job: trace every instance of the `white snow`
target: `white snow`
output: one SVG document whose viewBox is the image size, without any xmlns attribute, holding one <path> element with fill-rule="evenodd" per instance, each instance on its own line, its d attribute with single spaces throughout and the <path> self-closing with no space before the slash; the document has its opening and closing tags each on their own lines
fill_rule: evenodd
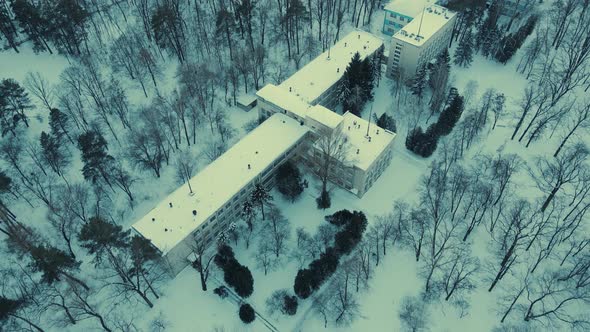
<svg viewBox="0 0 590 332">
<path fill-rule="evenodd" d="M 412 21 L 394 35 L 395 38 L 405 41 L 413 45 L 418 46 L 422 45 L 431 37 L 454 17 L 457 14 L 441 6 L 435 5 L 430 5 L 420 14 L 415 17 Z"/>
<path fill-rule="evenodd" d="M 257 96 L 276 105 L 281 108 L 289 111 L 293 113 L 302 118 L 305 118 L 310 107 L 310 105 L 294 94 L 287 92 L 289 91 L 271 84 L 268 84 L 257 92 Z"/>
<path fill-rule="evenodd" d="M 384 44 L 382 39 L 370 33 L 360 30 L 355 30 L 344 37 L 340 40 L 328 50 L 317 57 L 302 68 L 278 86 L 312 104 L 327 90 L 340 80 L 352 58 L 357 51 L 360 55 L 361 60 L 372 54 Z"/>
<path fill-rule="evenodd" d="M 335 112 L 332 111 L 323 106 L 319 105 L 314 105 L 316 106 L 311 107 L 310 112 L 308 112 L 307 117 L 323 124 L 329 128 L 334 129 L 343 121 L 343 117 Z"/>
<path fill-rule="evenodd" d="M 381 153 L 391 142 L 395 138 L 396 134 L 378 127 L 375 123 L 370 123 L 366 120 L 359 117 L 349 112 L 343 115 L 344 121 L 342 129 L 347 138 L 347 142 L 350 147 L 347 152 L 349 161 L 353 161 L 354 165 L 360 169 L 367 170 Z"/>
<path fill-rule="evenodd" d="M 297 121 L 282 114 L 275 114 L 254 130 L 190 180 L 194 193 L 191 195 L 187 184 L 183 184 L 131 227 L 148 239 L 164 254 L 173 248 L 222 207 L 236 194 L 303 137 L 310 130 L 305 126 L 300 125 Z M 197 210 L 197 215 L 193 216 L 193 210 Z"/>
<path fill-rule="evenodd" d="M 429 4 L 436 1 L 428 0 L 393 0 L 387 4 L 383 9 L 394 12 L 414 18 Z"/>
</svg>

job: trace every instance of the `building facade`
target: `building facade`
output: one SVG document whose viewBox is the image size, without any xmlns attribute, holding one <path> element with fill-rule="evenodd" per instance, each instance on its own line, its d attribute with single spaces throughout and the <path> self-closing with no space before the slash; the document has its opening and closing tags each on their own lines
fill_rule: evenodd
<svg viewBox="0 0 590 332">
<path fill-rule="evenodd" d="M 394 79 L 406 80 L 411 78 L 421 66 L 425 66 L 429 62 L 433 60 L 440 52 L 449 47 L 453 33 L 454 26 L 456 19 L 456 14 L 444 7 L 436 5 L 430 5 L 419 15 L 406 26 L 395 34 L 392 38 L 389 54 L 387 70 L 387 76 Z"/>
<path fill-rule="evenodd" d="M 385 15 L 382 30 L 383 33 L 389 36 L 392 36 L 413 20 L 428 4 L 432 4 L 438 2 L 435 0 L 393 0 L 384 7 Z"/>
</svg>

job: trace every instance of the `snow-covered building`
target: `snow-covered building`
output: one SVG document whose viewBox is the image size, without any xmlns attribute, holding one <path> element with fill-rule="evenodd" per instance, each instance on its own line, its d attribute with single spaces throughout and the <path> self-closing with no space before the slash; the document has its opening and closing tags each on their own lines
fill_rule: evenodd
<svg viewBox="0 0 590 332">
<path fill-rule="evenodd" d="M 356 52 L 360 54 L 361 60 L 369 58 L 379 61 L 384 42 L 381 39 L 365 31 L 353 31 L 335 44 L 330 50 L 323 53 L 279 85 L 268 84 L 257 92 L 259 113 L 264 118 L 276 113 L 283 113 L 295 119 L 311 129 L 314 135 L 309 136 L 313 139 L 318 139 L 319 135 L 327 135 L 339 129 L 344 134 L 348 153 L 346 160 L 337 167 L 339 176 L 336 184 L 362 197 L 378 177 L 389 164 L 395 134 L 379 127 L 348 112 L 342 115 L 329 109 L 337 104 L 336 94 L 340 82 L 347 66 Z M 319 153 L 318 149 L 311 148 L 303 156 L 308 165 L 317 159 L 313 155 Z"/>
<path fill-rule="evenodd" d="M 392 36 L 414 19 L 417 15 L 421 13 L 427 5 L 436 3 L 436 0 L 391 0 L 384 8 L 385 15 L 382 30 L 383 33 L 389 36 Z"/>
<path fill-rule="evenodd" d="M 188 258 L 192 251 L 192 246 L 198 241 L 206 245 L 214 243 L 219 234 L 228 227 L 230 223 L 238 218 L 244 202 L 250 195 L 256 184 L 260 183 L 269 186 L 273 185 L 275 171 L 283 163 L 307 150 L 309 128 L 283 114 L 275 114 L 264 122 L 191 179 L 190 186 L 194 189 L 191 194 L 188 184 L 183 184 L 132 226 L 135 231 L 152 242 L 165 259 L 173 275 L 177 274 L 190 263 Z"/>
<path fill-rule="evenodd" d="M 333 108 L 337 103 L 336 96 L 340 81 L 347 67 L 355 53 L 358 52 L 361 60 L 368 58 L 374 60 L 376 64 L 381 62 L 381 53 L 383 49 L 383 40 L 373 34 L 360 30 L 355 30 L 344 37 L 326 51 L 318 56 L 277 86 L 305 103 L 313 105 L 320 104 L 328 108 Z M 276 101 L 277 90 L 267 85 L 258 91 L 257 95 L 263 99 L 270 97 Z M 293 98 L 289 98 L 290 104 Z M 281 93 L 284 98 L 286 95 Z"/>
<path fill-rule="evenodd" d="M 390 48 L 388 60 L 387 76 L 396 79 L 409 79 L 414 75 L 417 69 L 426 64 L 437 56 L 440 52 L 449 47 L 453 32 L 454 25 L 456 20 L 456 13 L 451 11 L 444 7 L 437 5 L 429 5 L 413 20 L 393 36 Z"/>
</svg>

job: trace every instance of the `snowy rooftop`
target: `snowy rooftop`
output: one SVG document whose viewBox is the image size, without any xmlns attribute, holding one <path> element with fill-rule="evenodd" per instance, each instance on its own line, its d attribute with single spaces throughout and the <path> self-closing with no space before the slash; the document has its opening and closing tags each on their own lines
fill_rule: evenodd
<svg viewBox="0 0 590 332">
<path fill-rule="evenodd" d="M 367 129 L 369 122 L 349 112 L 343 115 L 344 121 L 342 131 L 346 135 L 349 146 L 348 155 L 348 161 L 352 163 L 360 169 L 367 170 L 369 167 L 389 144 L 395 138 L 396 134 L 378 127 L 375 123 L 371 123 L 369 129 L 369 137 L 367 137 Z"/>
<path fill-rule="evenodd" d="M 414 18 L 425 8 L 428 4 L 436 2 L 435 0 L 393 0 L 383 8 L 383 9 L 394 12 Z"/>
<path fill-rule="evenodd" d="M 300 125 L 297 121 L 282 114 L 275 114 L 268 119 L 192 178 L 190 182 L 195 194 L 191 196 L 187 184 L 182 185 L 162 201 L 152 210 L 133 225 L 134 229 L 148 239 L 164 254 L 173 248 L 218 210 L 237 193 L 270 165 L 282 154 L 306 134 L 310 130 L 305 126 Z M 197 210 L 197 216 L 193 216 L 192 210 Z"/>
<path fill-rule="evenodd" d="M 288 110 L 304 119 L 310 107 L 309 103 L 306 102 L 300 98 L 284 89 L 276 86 L 272 84 L 268 84 L 257 92 L 257 96 L 272 103 L 285 110 Z"/>
<path fill-rule="evenodd" d="M 336 128 L 342 121 L 343 119 L 342 115 L 336 113 L 330 110 L 323 106 L 319 105 L 314 105 L 316 106 L 311 107 L 307 115 L 310 118 L 332 129 Z"/>
<path fill-rule="evenodd" d="M 373 53 L 383 45 L 383 40 L 376 36 L 367 32 L 359 30 L 355 30 L 344 37 L 329 49 L 330 50 L 323 53 L 310 62 L 278 86 L 287 91 L 291 91 L 292 94 L 301 98 L 309 103 L 314 103 L 319 96 L 320 96 L 341 78 L 355 53 L 359 52 L 361 60 Z"/>
<path fill-rule="evenodd" d="M 450 11 L 444 7 L 436 5 L 429 5 L 424 11 L 424 15 L 419 14 L 409 23 L 395 34 L 393 37 L 414 45 L 419 46 L 423 44 L 440 29 L 456 15 L 455 12 Z"/>
<path fill-rule="evenodd" d="M 252 104 L 252 103 L 256 101 L 256 96 L 252 94 L 241 94 L 237 99 L 237 103 L 244 106 L 248 106 Z"/>
</svg>

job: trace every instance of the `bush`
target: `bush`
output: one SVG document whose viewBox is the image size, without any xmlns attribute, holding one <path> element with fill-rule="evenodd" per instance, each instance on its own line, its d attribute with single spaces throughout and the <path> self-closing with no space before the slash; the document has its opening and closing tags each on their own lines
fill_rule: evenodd
<svg viewBox="0 0 590 332">
<path fill-rule="evenodd" d="M 296 295 L 303 299 L 307 298 L 322 285 L 325 280 L 335 272 L 339 262 L 339 256 L 334 248 L 328 248 L 325 253 L 321 253 L 320 258 L 311 262 L 308 269 L 303 269 L 299 270 L 294 282 L 294 291 Z"/>
<path fill-rule="evenodd" d="M 280 193 L 286 198 L 294 202 L 296 198 L 300 196 L 304 189 L 299 169 L 291 163 L 287 162 L 282 165 L 278 168 L 277 175 L 277 188 Z"/>
<path fill-rule="evenodd" d="M 223 286 L 221 286 L 216 288 L 215 288 L 213 292 L 217 295 L 223 299 L 227 297 L 228 295 L 227 289 Z"/>
<path fill-rule="evenodd" d="M 394 119 L 389 115 L 385 113 L 383 113 L 377 120 L 377 125 L 382 128 L 393 132 L 396 132 L 396 123 Z"/>
<path fill-rule="evenodd" d="M 318 209 L 326 209 L 330 207 L 331 205 L 331 200 L 329 192 L 325 191 L 322 191 L 321 195 L 316 200 L 317 205 Z"/>
<path fill-rule="evenodd" d="M 235 290 L 238 295 L 242 297 L 249 297 L 253 291 L 253 278 L 251 272 L 247 267 L 242 265 L 235 259 L 233 251 L 228 245 L 220 245 L 217 253 L 213 261 L 224 271 L 224 281 Z"/>
<path fill-rule="evenodd" d="M 351 217 L 342 230 L 339 231 L 335 236 L 335 246 L 338 251 L 340 255 L 350 253 L 356 246 L 360 241 L 365 230 L 367 226 L 367 221 L 366 217 L 363 213 L 358 211 L 354 211 Z"/>
<path fill-rule="evenodd" d="M 248 324 L 255 320 L 255 314 L 254 310 L 249 304 L 245 303 L 246 304 L 241 305 L 239 312 L 239 316 L 242 321 L 247 324 Z"/>
<path fill-rule="evenodd" d="M 283 312 L 288 315 L 292 316 L 296 314 L 297 313 L 298 303 L 297 297 L 293 296 L 288 296 L 288 295 L 284 297 L 284 299 Z"/>
</svg>

